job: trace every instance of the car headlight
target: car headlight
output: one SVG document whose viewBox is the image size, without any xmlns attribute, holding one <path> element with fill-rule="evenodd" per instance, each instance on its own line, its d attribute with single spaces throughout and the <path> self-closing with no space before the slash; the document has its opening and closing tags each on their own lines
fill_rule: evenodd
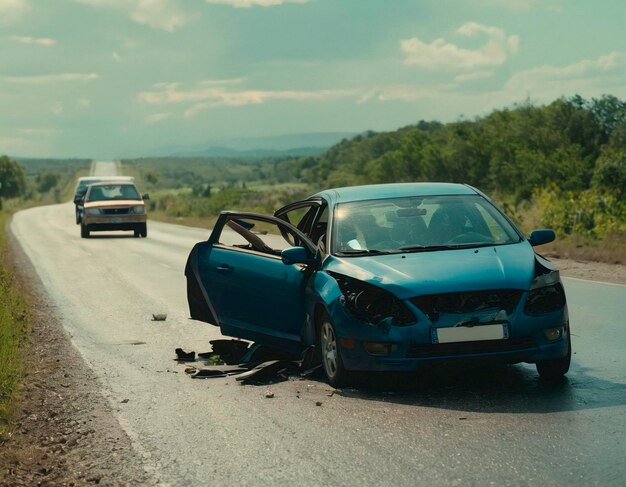
<svg viewBox="0 0 626 487">
<path fill-rule="evenodd" d="M 88 208 L 84 210 L 87 215 L 99 215 L 101 214 L 101 210 L 98 208 Z"/>
<path fill-rule="evenodd" d="M 340 300 L 347 312 L 359 320 L 376 325 L 386 324 L 401 325 L 409 325 L 416 322 L 416 318 L 402 301 L 389 292 L 378 287 L 343 275 L 332 273 L 332 277 L 336 280 L 342 293 Z"/>
<path fill-rule="evenodd" d="M 145 209 L 143 205 L 138 205 L 133 207 L 133 213 L 138 214 L 143 214 L 145 213 Z"/>
<path fill-rule="evenodd" d="M 566 303 L 565 295 L 558 271 L 551 271 L 547 273 L 537 276 L 533 281 L 529 290 L 524 309 L 525 313 L 531 315 L 536 315 L 555 311 L 563 308 Z"/>
</svg>

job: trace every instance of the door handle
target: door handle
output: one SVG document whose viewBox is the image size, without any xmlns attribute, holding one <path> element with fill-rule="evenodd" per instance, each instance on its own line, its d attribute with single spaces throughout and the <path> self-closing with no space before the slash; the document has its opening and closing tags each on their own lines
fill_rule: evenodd
<svg viewBox="0 0 626 487">
<path fill-rule="evenodd" d="M 232 272 L 234 269 L 235 268 L 227 264 L 220 264 L 220 265 L 216 267 L 216 270 L 220 272 Z"/>
</svg>

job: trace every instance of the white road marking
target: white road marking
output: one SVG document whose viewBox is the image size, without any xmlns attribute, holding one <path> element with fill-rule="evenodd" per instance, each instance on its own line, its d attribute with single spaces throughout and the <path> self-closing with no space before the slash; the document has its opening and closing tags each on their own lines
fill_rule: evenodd
<svg viewBox="0 0 626 487">
<path fill-rule="evenodd" d="M 561 276 L 564 278 L 562 279 L 571 280 L 592 283 L 605 285 L 616 286 L 626 287 L 626 284 L 614 283 L 602 281 L 598 281 L 594 280 L 569 277 Z"/>
</svg>

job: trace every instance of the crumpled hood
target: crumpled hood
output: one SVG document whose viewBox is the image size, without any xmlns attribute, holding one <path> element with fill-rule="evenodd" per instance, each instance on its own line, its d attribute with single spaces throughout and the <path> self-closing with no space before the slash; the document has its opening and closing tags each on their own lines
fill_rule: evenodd
<svg viewBox="0 0 626 487">
<path fill-rule="evenodd" d="M 535 254 L 529 242 L 523 241 L 515 244 L 471 249 L 466 249 L 343 258 L 331 256 L 324 262 L 324 270 L 345 275 L 383 287 L 402 299 L 425 295 L 455 292 L 501 289 L 517 289 L 528 290 L 534 276 Z"/>
</svg>

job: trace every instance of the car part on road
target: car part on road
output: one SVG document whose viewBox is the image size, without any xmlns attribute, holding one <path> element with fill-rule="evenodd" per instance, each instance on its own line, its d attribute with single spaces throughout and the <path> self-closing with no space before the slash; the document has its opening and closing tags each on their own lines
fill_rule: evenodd
<svg viewBox="0 0 626 487">
<path fill-rule="evenodd" d="M 187 352 L 186 352 L 181 348 L 176 348 L 175 351 L 177 359 L 175 360 L 180 361 L 195 361 L 196 357 L 196 355 L 195 351 Z"/>
</svg>

